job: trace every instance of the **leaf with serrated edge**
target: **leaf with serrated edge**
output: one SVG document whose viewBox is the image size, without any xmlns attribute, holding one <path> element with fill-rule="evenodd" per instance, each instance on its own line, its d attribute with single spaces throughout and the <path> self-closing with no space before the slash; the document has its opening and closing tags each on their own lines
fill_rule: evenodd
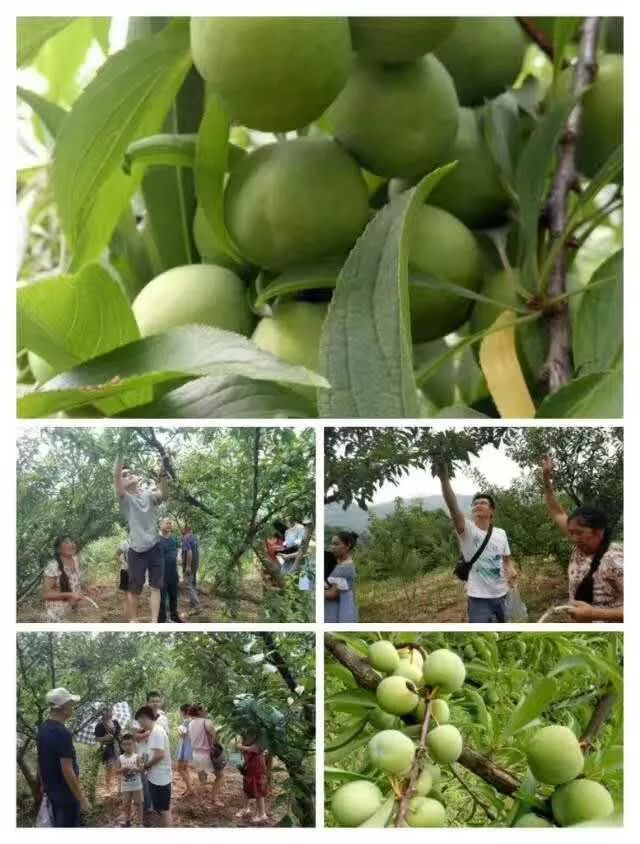
<svg viewBox="0 0 640 844">
<path fill-rule="evenodd" d="M 327 394 L 319 396 L 320 414 L 325 417 L 415 417 L 419 415 L 417 392 L 413 371 L 409 308 L 408 270 L 410 231 L 415 212 L 438 182 L 457 165 L 453 162 L 430 173 L 415 188 L 398 196 L 377 213 L 358 240 L 339 274 L 334 295 L 323 330 L 320 345 L 320 360 L 332 387 Z"/>
<path fill-rule="evenodd" d="M 19 287 L 17 294 L 18 314 L 18 334 L 22 345 L 42 357 L 57 371 L 74 366 L 139 338 L 139 330 L 129 303 L 116 280 L 99 264 L 90 264 L 74 275 L 64 275 L 47 278 Z"/>
<path fill-rule="evenodd" d="M 19 415 L 30 418 L 44 416 L 108 397 L 173 380 L 189 377 L 237 375 L 262 380 L 322 388 L 329 386 L 323 377 L 300 366 L 291 365 L 260 349 L 244 336 L 220 329 L 197 325 L 176 328 L 130 343 L 51 379 L 44 389 L 37 390 L 20 399 L 18 405 Z"/>
</svg>

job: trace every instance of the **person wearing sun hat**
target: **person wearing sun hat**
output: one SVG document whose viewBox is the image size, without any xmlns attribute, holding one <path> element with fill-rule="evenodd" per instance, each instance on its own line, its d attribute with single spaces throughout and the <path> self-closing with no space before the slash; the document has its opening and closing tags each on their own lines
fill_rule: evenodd
<svg viewBox="0 0 640 844">
<path fill-rule="evenodd" d="M 51 810 L 51 818 L 53 827 L 80 827 L 80 813 L 89 808 L 89 803 L 83 792 L 79 778 L 79 769 L 71 731 L 65 726 L 65 722 L 72 716 L 75 704 L 80 701 L 80 696 L 72 694 L 67 688 L 59 687 L 47 692 L 45 700 L 49 707 L 48 717 L 39 725 L 37 736 L 38 768 L 43 790 L 48 800 Z"/>
</svg>

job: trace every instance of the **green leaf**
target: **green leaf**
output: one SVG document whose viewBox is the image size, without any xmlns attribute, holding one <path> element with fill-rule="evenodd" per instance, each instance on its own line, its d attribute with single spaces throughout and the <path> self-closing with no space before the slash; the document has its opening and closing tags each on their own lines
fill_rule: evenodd
<svg viewBox="0 0 640 844">
<path fill-rule="evenodd" d="M 548 672 L 548 676 L 551 677 L 563 672 L 566 670 L 572 670 L 576 668 L 585 667 L 586 663 L 584 657 L 572 655 L 563 658 Z"/>
<path fill-rule="evenodd" d="M 45 359 L 58 371 L 75 366 L 138 339 L 140 335 L 132 310 L 117 281 L 100 264 L 89 264 L 75 275 L 54 276 L 19 287 L 17 295 L 18 313 L 18 334 L 22 345 Z"/>
<path fill-rule="evenodd" d="M 408 260 L 410 231 L 415 211 L 439 181 L 455 167 L 453 163 L 433 171 L 411 190 L 400 194 L 378 212 L 360 237 L 339 274 L 334 295 L 321 336 L 320 359 L 332 387 L 328 394 L 319 396 L 320 414 L 325 417 L 416 417 L 419 412 L 416 384 L 413 372 L 409 309 Z"/>
<path fill-rule="evenodd" d="M 133 141 L 158 131 L 191 64 L 187 22 L 178 18 L 157 35 L 131 44 L 108 59 L 75 103 L 64 124 L 57 140 L 53 171 L 55 193 L 62 224 L 73 253 L 72 268 L 76 269 L 100 256 L 140 180 L 122 173 L 121 163 L 126 150 Z"/>
<path fill-rule="evenodd" d="M 39 118 L 46 129 L 53 138 L 57 137 L 59 132 L 68 113 L 67 110 L 34 92 L 18 86 L 17 91 L 17 96 L 30 106 L 34 113 Z"/>
<path fill-rule="evenodd" d="M 360 706 L 366 709 L 375 708 L 377 705 L 376 695 L 372 692 L 364 689 L 357 688 L 336 693 L 326 698 L 325 703 L 329 707 L 334 708 L 343 703 L 356 706 Z"/>
<path fill-rule="evenodd" d="M 558 85 L 566 57 L 566 50 L 570 45 L 581 18 L 577 17 L 559 16 L 554 18 L 553 37 L 553 51 L 554 55 L 553 60 L 553 89 L 555 93 L 558 89 Z"/>
<path fill-rule="evenodd" d="M 392 815 L 396 801 L 395 797 L 392 793 L 383 803 L 366 821 L 359 825 L 361 827 L 372 827 L 381 828 L 386 826 Z"/>
<path fill-rule="evenodd" d="M 224 193 L 225 175 L 228 170 L 230 119 L 219 98 L 211 93 L 207 98 L 204 113 L 197 138 L 195 165 L 194 169 L 196 193 L 199 204 L 203 210 L 219 248 L 237 263 L 242 263 L 242 256 L 227 232 L 224 217 Z"/>
<path fill-rule="evenodd" d="M 559 99 L 537 124 L 519 157 L 516 170 L 515 185 L 520 211 L 520 238 L 522 283 L 526 289 L 533 292 L 538 290 L 539 282 L 538 255 L 538 243 L 539 221 L 547 186 L 547 177 L 556 154 L 557 145 L 563 131 L 567 118 L 575 103 L 575 97 Z"/>
<path fill-rule="evenodd" d="M 621 418 L 623 414 L 623 380 L 621 368 L 590 374 L 575 379 L 552 395 L 545 398 L 537 410 L 536 418 L 577 419 L 602 418 Z"/>
<path fill-rule="evenodd" d="M 321 376 L 302 367 L 291 365 L 260 349 L 244 336 L 219 329 L 197 325 L 176 328 L 130 343 L 67 372 L 58 375 L 48 382 L 45 389 L 37 390 L 20 399 L 18 405 L 19 415 L 28 418 L 46 416 L 61 410 L 73 408 L 105 398 L 188 377 L 238 375 L 261 381 L 266 380 L 314 387 L 327 387 L 327 382 Z"/>
<path fill-rule="evenodd" d="M 330 766 L 324 767 L 324 775 L 325 781 L 331 781 L 343 783 L 346 782 L 365 780 L 376 783 L 374 778 L 366 776 L 358 772 L 353 772 Z"/>
<path fill-rule="evenodd" d="M 41 48 L 48 40 L 71 24 L 77 18 L 71 17 L 18 17 L 16 23 L 17 49 L 16 61 L 18 67 L 28 64 L 33 60 Z"/>
<path fill-rule="evenodd" d="M 360 735 L 352 741 L 333 751 L 325 751 L 324 756 L 324 761 L 330 764 L 338 761 L 368 743 L 370 739 L 370 735 Z"/>
<path fill-rule="evenodd" d="M 77 98 L 81 91 L 81 70 L 86 64 L 87 56 L 94 41 L 94 30 L 90 17 L 79 17 L 45 44 L 39 52 L 33 64 L 34 68 L 48 80 L 47 96 L 50 100 L 65 106 L 71 105 Z"/>
<path fill-rule="evenodd" d="M 489 418 L 484 414 L 479 412 L 463 404 L 458 404 L 443 408 L 436 413 L 436 418 Z"/>
<path fill-rule="evenodd" d="M 248 378 L 234 377 L 212 378 L 206 377 L 194 380 L 168 392 L 151 403 L 134 409 L 126 414 L 138 418 L 308 418 L 316 416 L 315 405 L 305 396 L 272 382 L 252 380 Z"/>
<path fill-rule="evenodd" d="M 609 369 L 613 366 L 621 353 L 623 332 L 623 252 L 620 250 L 600 265 L 593 275 L 585 291 L 576 313 L 573 328 L 573 353 L 576 370 L 581 376 Z"/>
<path fill-rule="evenodd" d="M 482 118 L 482 130 L 486 144 L 503 177 L 513 191 L 518 146 L 520 142 L 521 127 L 518 102 L 512 91 L 508 91 L 489 101 L 481 112 Z"/>
<path fill-rule="evenodd" d="M 351 742 L 361 734 L 368 724 L 368 720 L 365 716 L 365 718 L 358 720 L 354 723 L 349 724 L 346 728 L 336 735 L 326 740 L 325 745 L 325 752 L 329 752 L 338 750 Z"/>
<path fill-rule="evenodd" d="M 502 741 L 525 727 L 541 715 L 547 708 L 557 694 L 558 688 L 557 682 L 549 677 L 544 677 L 537 681 L 531 690 L 520 702 L 513 712 L 501 736 Z"/>
<path fill-rule="evenodd" d="M 313 265 L 306 265 L 289 269 L 259 289 L 252 306 L 257 311 L 270 301 L 281 296 L 289 296 L 302 291 L 313 289 L 323 289 L 335 287 L 337 277 L 340 271 L 340 266 L 336 261 L 326 260 Z"/>
</svg>

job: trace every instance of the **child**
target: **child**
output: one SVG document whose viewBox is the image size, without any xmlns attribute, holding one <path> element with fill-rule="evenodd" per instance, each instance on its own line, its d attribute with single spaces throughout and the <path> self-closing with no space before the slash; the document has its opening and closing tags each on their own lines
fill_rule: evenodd
<svg viewBox="0 0 640 844">
<path fill-rule="evenodd" d="M 119 758 L 120 768 L 115 769 L 115 773 L 121 777 L 121 790 L 125 813 L 124 827 L 132 827 L 132 814 L 134 814 L 134 825 L 143 826 L 143 789 L 141 776 L 143 760 L 135 751 L 135 744 L 134 737 L 131 733 L 127 733 L 122 736 L 121 741 L 122 752 Z"/>
<path fill-rule="evenodd" d="M 242 770 L 243 776 L 243 787 L 247 800 L 247 806 L 236 813 L 236 818 L 246 818 L 256 823 L 268 822 L 269 819 L 266 812 L 265 799 L 268 793 L 267 758 L 266 752 L 257 742 L 255 736 L 236 738 L 235 746 L 243 755 L 244 762 Z M 252 817 L 251 800 L 256 800 L 256 815 Z"/>
</svg>

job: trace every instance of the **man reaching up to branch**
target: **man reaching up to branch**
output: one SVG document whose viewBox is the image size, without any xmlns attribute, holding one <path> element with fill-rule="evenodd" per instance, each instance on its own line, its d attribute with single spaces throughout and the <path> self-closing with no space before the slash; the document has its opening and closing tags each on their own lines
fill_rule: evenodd
<svg viewBox="0 0 640 844">
<path fill-rule="evenodd" d="M 163 556 L 158 533 L 158 505 L 167 499 L 169 494 L 169 478 L 163 467 L 158 488 L 143 488 L 138 477 L 132 472 L 130 466 L 117 457 L 114 467 L 114 488 L 120 503 L 120 508 L 128 526 L 128 585 L 126 609 L 128 622 L 137 621 L 138 600 L 142 591 L 147 573 L 151 594 L 151 623 L 157 622 L 160 608 L 161 593 L 164 577 L 164 567 Z"/>
<path fill-rule="evenodd" d="M 491 494 L 477 493 L 473 498 L 471 519 L 463 514 L 451 485 L 446 466 L 442 465 L 437 469 L 441 484 L 443 497 L 453 521 L 463 559 L 468 562 L 475 558 L 466 582 L 466 590 L 468 601 L 468 622 L 473 623 L 505 622 L 506 601 L 509 590 L 517 584 L 517 573 L 511 553 L 507 536 L 503 529 L 494 526 L 495 503 Z"/>
</svg>

